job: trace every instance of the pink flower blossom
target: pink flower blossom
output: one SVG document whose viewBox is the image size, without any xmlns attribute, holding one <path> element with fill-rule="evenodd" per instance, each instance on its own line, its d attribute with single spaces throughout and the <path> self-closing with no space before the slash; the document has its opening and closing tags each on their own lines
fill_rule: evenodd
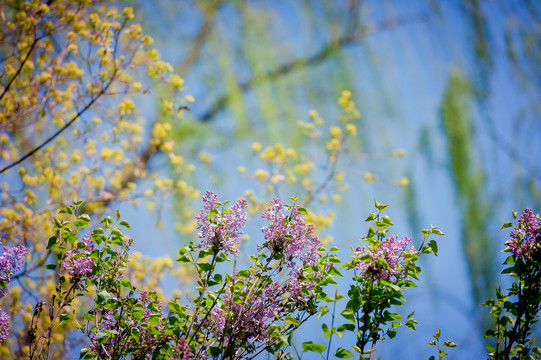
<svg viewBox="0 0 541 360">
<path fill-rule="evenodd" d="M 397 236 L 393 235 L 377 244 L 366 248 L 357 247 L 356 251 L 358 254 L 356 266 L 356 270 L 360 270 L 361 276 L 365 279 L 381 279 L 388 280 L 394 277 L 395 280 L 405 276 L 404 252 L 414 252 L 415 248 L 405 249 L 411 242 L 411 238 L 404 237 L 399 240 Z M 386 263 L 388 267 L 384 265 Z"/>
<path fill-rule="evenodd" d="M 210 191 L 206 191 L 204 198 L 203 196 L 204 207 L 196 217 L 199 233 L 199 238 L 202 239 L 201 243 L 196 245 L 195 248 L 202 248 L 207 247 L 217 251 L 222 250 L 234 255 L 238 255 L 238 249 L 240 242 L 239 237 L 243 234 L 240 230 L 245 224 L 247 219 L 247 215 L 245 211 L 247 204 L 246 200 L 241 200 L 231 207 L 230 211 L 224 210 L 223 213 L 217 203 L 217 196 Z"/>
<path fill-rule="evenodd" d="M 285 258 L 285 264 L 294 273 L 299 265 L 295 263 L 297 259 L 304 265 L 313 266 L 317 264 L 317 249 L 320 247 L 321 243 L 317 237 L 312 235 L 314 231 L 313 225 L 307 225 L 304 220 L 303 214 L 299 211 L 299 206 L 292 208 L 289 216 L 285 215 L 283 211 L 284 207 L 278 198 L 271 201 L 271 207 L 263 211 L 262 218 L 269 220 L 269 225 L 260 229 L 264 233 L 265 243 L 258 248 L 266 248 L 273 254 L 283 254 Z"/>
<path fill-rule="evenodd" d="M 0 343 L 5 341 L 7 338 L 9 334 L 9 330 L 10 320 L 9 315 L 0 308 Z"/>
<path fill-rule="evenodd" d="M 504 244 L 508 245 L 511 248 L 512 254 L 516 257 L 525 259 L 529 259 L 536 254 L 541 254 L 541 222 L 538 216 L 534 215 L 531 209 L 526 208 L 518 221 L 518 225 L 510 233 L 511 238 Z"/>
</svg>

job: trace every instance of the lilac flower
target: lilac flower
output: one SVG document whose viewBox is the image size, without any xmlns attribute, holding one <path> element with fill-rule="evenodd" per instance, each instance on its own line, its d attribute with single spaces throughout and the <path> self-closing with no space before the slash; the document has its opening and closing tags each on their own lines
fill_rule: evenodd
<svg viewBox="0 0 541 360">
<path fill-rule="evenodd" d="M 250 293 L 253 281 L 258 281 L 253 278 L 250 280 L 234 278 L 229 285 L 223 300 L 223 310 L 219 308 L 215 308 L 211 311 L 209 324 L 214 325 L 209 327 L 212 334 L 220 341 L 224 341 L 225 347 L 234 342 L 240 340 L 245 343 L 256 342 L 264 342 L 268 337 L 268 332 L 271 320 L 280 315 L 283 308 L 281 304 L 283 290 L 280 283 L 276 282 L 268 284 L 264 290 L 260 290 Z M 250 296 L 242 302 L 235 301 L 240 296 Z M 240 287 L 234 285 L 241 280 L 245 285 Z"/>
<path fill-rule="evenodd" d="M 505 244 L 510 247 L 513 255 L 524 259 L 529 259 L 536 254 L 541 253 L 541 222 L 539 218 L 533 214 L 532 209 L 526 208 L 518 221 L 518 226 L 515 227 L 515 231 L 510 232 L 511 237 Z"/>
<path fill-rule="evenodd" d="M 4 297 L 6 290 L 7 286 L 11 281 L 11 276 L 15 273 L 21 270 L 25 258 L 27 254 L 27 248 L 22 245 L 18 245 L 18 246 L 10 248 L 3 246 L 3 252 L 0 256 L 0 298 Z"/>
<path fill-rule="evenodd" d="M 95 249 L 93 242 L 89 231 L 83 238 L 82 240 L 86 247 L 85 249 L 74 248 L 66 251 L 66 256 L 62 262 L 62 267 L 66 270 L 71 277 L 71 283 L 79 282 L 78 288 L 80 288 L 84 279 L 93 272 L 95 265 L 94 259 L 90 257 L 91 252 Z"/>
<path fill-rule="evenodd" d="M 209 316 L 206 322 L 206 326 L 210 329 L 211 334 L 217 338 L 219 338 L 222 336 L 226 323 L 225 315 L 222 309 L 218 307 L 214 307 L 211 311 Z"/>
<path fill-rule="evenodd" d="M 365 279 L 380 279 L 389 280 L 394 277 L 395 280 L 405 276 L 405 269 L 404 252 L 414 252 L 415 248 L 405 249 L 411 242 L 411 238 L 404 237 L 400 240 L 394 235 L 373 246 L 369 246 L 367 249 L 358 247 L 355 252 L 358 253 L 358 261 L 355 268 L 361 272 L 361 276 Z"/>
<path fill-rule="evenodd" d="M 208 247 L 216 251 L 223 250 L 236 256 L 239 252 L 238 248 L 240 243 L 239 237 L 243 234 L 240 230 L 245 224 L 247 219 L 247 215 L 245 211 L 247 204 L 246 200 L 241 200 L 231 207 L 230 211 L 225 210 L 222 212 L 217 204 L 217 196 L 208 190 L 203 198 L 205 206 L 196 217 L 199 233 L 199 238 L 202 239 L 201 243 L 194 247 L 199 248 Z"/>
<path fill-rule="evenodd" d="M 284 286 L 284 292 L 287 293 L 287 298 L 289 303 L 293 304 L 294 307 L 299 310 L 304 310 L 307 305 L 311 299 L 315 296 L 315 293 L 309 291 L 314 289 L 316 284 L 312 281 L 302 281 L 297 278 L 292 278 L 287 281 Z"/>
<path fill-rule="evenodd" d="M 9 334 L 9 330 L 10 320 L 9 315 L 0 308 L 0 343 L 5 341 L 7 338 Z"/>
<path fill-rule="evenodd" d="M 22 245 L 11 248 L 3 246 L 3 252 L 0 256 L 0 299 L 5 296 L 7 286 L 8 286 L 12 279 L 13 274 L 21 270 L 27 253 L 27 248 Z M 8 314 L 0 309 L 0 342 L 3 342 L 7 339 L 9 332 L 10 319 Z"/>
<path fill-rule="evenodd" d="M 262 213 L 262 217 L 270 222 L 268 226 L 261 228 L 266 242 L 258 248 L 266 248 L 273 254 L 284 254 L 286 266 L 294 272 L 297 266 L 294 260 L 299 259 L 303 265 L 308 265 L 313 266 L 317 264 L 317 250 L 321 244 L 318 238 L 312 235 L 314 231 L 313 225 L 306 225 L 298 206 L 291 209 L 291 214 L 287 217 L 283 211 L 283 206 L 279 199 L 272 199 L 271 206 Z"/>
<path fill-rule="evenodd" d="M 63 260 L 62 265 L 67 271 L 68 269 L 68 274 L 73 278 L 72 282 L 82 278 L 92 272 L 95 264 L 93 259 L 86 256 L 88 254 L 80 254 L 78 249 L 71 249 L 66 252 L 66 258 Z"/>
<path fill-rule="evenodd" d="M 182 337 L 178 340 L 178 344 L 174 346 L 173 347 L 174 352 L 178 354 L 179 357 L 169 358 L 166 360 L 187 360 L 192 359 L 194 354 L 192 352 L 190 347 L 189 347 L 187 339 L 183 337 Z"/>
</svg>

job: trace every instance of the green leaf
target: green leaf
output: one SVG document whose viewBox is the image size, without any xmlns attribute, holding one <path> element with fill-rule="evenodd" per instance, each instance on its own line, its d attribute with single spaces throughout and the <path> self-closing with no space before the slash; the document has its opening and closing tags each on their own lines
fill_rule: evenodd
<svg viewBox="0 0 541 360">
<path fill-rule="evenodd" d="M 285 322 L 289 324 L 298 325 L 299 325 L 299 321 L 296 319 L 290 316 L 288 316 L 285 318 Z"/>
<path fill-rule="evenodd" d="M 509 255 L 511 256 L 508 256 L 503 264 L 511 265 L 515 264 L 515 259 L 513 255 Z"/>
<path fill-rule="evenodd" d="M 501 230 L 508 228 L 512 226 L 512 222 L 511 221 L 507 221 L 509 222 L 504 223 L 500 229 Z"/>
<path fill-rule="evenodd" d="M 440 229 L 439 231 L 438 227 L 435 227 L 431 225 L 431 233 L 437 235 L 444 235 L 444 234 Z"/>
<path fill-rule="evenodd" d="M 337 285 L 337 283 L 332 276 L 327 276 L 324 279 L 324 281 L 326 284 L 330 284 Z"/>
<path fill-rule="evenodd" d="M 215 216 L 219 214 L 218 210 L 216 209 L 211 209 L 209 212 L 208 217 L 210 218 Z"/>
<path fill-rule="evenodd" d="M 181 305 L 175 302 L 169 302 L 169 306 L 170 310 L 176 313 L 181 313 Z"/>
<path fill-rule="evenodd" d="M 312 352 L 322 353 L 326 348 L 327 347 L 321 344 L 315 343 L 311 341 L 310 341 L 302 344 L 303 351 L 314 351 Z"/>
<path fill-rule="evenodd" d="M 59 214 L 67 214 L 72 215 L 73 213 L 71 207 L 66 207 L 62 208 L 59 212 Z"/>
<path fill-rule="evenodd" d="M 111 294 L 109 293 L 105 290 L 101 291 L 102 292 L 97 293 L 97 300 L 98 304 L 100 304 L 111 298 Z"/>
<path fill-rule="evenodd" d="M 60 321 L 59 325 L 62 326 L 72 321 L 70 314 L 66 313 L 62 313 L 59 318 Z"/>
<path fill-rule="evenodd" d="M 150 327 L 153 327 L 160 323 L 161 318 L 161 315 L 159 314 L 153 314 L 149 316 L 149 319 L 148 323 Z"/>
<path fill-rule="evenodd" d="M 133 290 L 133 288 L 129 280 L 120 280 L 119 283 L 121 286 L 130 290 Z"/>
<path fill-rule="evenodd" d="M 82 348 L 80 351 L 80 359 L 81 359 L 87 355 L 85 354 L 88 354 L 90 350 L 87 348 Z"/>
<path fill-rule="evenodd" d="M 435 256 L 436 255 L 437 257 L 438 253 L 438 246 L 436 241 L 434 240 L 430 240 L 427 244 L 431 249 Z"/>
<path fill-rule="evenodd" d="M 328 306 L 324 306 L 319 308 L 317 317 L 319 318 L 328 312 L 329 312 Z"/>
<path fill-rule="evenodd" d="M 49 249 L 56 244 L 57 238 L 56 236 L 51 236 L 53 237 L 50 237 L 48 242 L 47 249 Z"/>
<path fill-rule="evenodd" d="M 337 276 L 342 277 L 342 275 L 338 269 L 333 266 L 329 268 L 328 273 L 334 276 Z"/>
<path fill-rule="evenodd" d="M 335 357 L 338 358 L 349 358 L 354 356 L 352 353 L 345 349 L 341 347 L 339 348 L 338 348 L 335 354 Z"/>
<path fill-rule="evenodd" d="M 113 222 L 112 218 L 108 216 L 107 216 L 101 220 L 99 224 L 111 225 Z"/>
<path fill-rule="evenodd" d="M 180 254 L 179 258 L 175 261 L 181 263 L 185 263 L 190 262 L 190 258 L 186 255 L 184 254 Z"/>
<path fill-rule="evenodd" d="M 377 199 L 374 199 L 374 203 L 376 208 L 381 211 L 385 210 L 389 205 L 383 204 L 380 203 L 375 200 Z"/>
<path fill-rule="evenodd" d="M 308 214 L 307 215 L 307 211 L 304 207 L 300 207 L 296 210 L 301 213 L 302 213 L 307 216 Z"/>
<path fill-rule="evenodd" d="M 130 226 L 128 222 L 124 220 L 122 220 L 119 224 L 119 225 L 131 230 Z"/>
<path fill-rule="evenodd" d="M 337 327 L 335 332 L 340 339 L 342 338 L 346 330 L 347 331 L 354 331 L 355 329 L 355 325 L 351 324 L 343 324 Z"/>
<path fill-rule="evenodd" d="M 395 226 L 394 225 L 390 217 L 386 215 L 384 216 L 383 216 L 381 220 L 386 224 L 391 226 Z"/>
<path fill-rule="evenodd" d="M 82 214 L 82 215 L 78 217 L 74 223 L 75 226 L 79 228 L 83 228 L 89 226 L 91 223 L 90 217 L 86 214 Z"/>
<path fill-rule="evenodd" d="M 327 339 L 331 336 L 331 332 L 330 332 L 328 327 L 324 322 L 322 325 L 322 329 L 325 339 Z"/>
<path fill-rule="evenodd" d="M 197 265 L 200 270 L 201 271 L 208 272 L 210 270 L 211 266 L 209 263 L 197 263 Z"/>
<path fill-rule="evenodd" d="M 341 313 L 341 314 L 344 318 L 348 320 L 354 324 L 355 324 L 354 313 L 352 309 L 348 308 L 345 308 Z"/>
<path fill-rule="evenodd" d="M 55 227 L 55 230 L 59 230 L 63 227 L 59 220 L 57 218 L 53 218 L 54 223 Z"/>
<path fill-rule="evenodd" d="M 57 269 L 57 265 L 53 264 L 49 264 L 42 267 L 44 268 L 42 269 L 55 270 Z"/>
<path fill-rule="evenodd" d="M 489 299 L 487 300 L 483 303 L 478 306 L 492 306 L 494 305 L 494 301 L 493 299 Z"/>
<path fill-rule="evenodd" d="M 457 346 L 457 344 L 452 341 L 448 340 L 444 342 L 443 346 L 445 347 L 449 347 L 453 348 Z"/>
<path fill-rule="evenodd" d="M 372 212 L 371 211 L 369 215 L 365 220 L 365 222 L 368 222 L 376 219 L 377 217 L 376 213 Z"/>
<path fill-rule="evenodd" d="M 248 278 L 250 275 L 250 271 L 248 270 L 242 270 L 238 272 L 237 272 L 236 276 L 239 278 Z"/>
</svg>

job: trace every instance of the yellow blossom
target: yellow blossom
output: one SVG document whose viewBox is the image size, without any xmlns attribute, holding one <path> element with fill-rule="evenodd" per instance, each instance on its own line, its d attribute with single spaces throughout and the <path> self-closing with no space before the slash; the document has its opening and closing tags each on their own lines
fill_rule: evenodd
<svg viewBox="0 0 541 360">
<path fill-rule="evenodd" d="M 264 170 L 260 169 L 257 169 L 254 174 L 257 180 L 261 182 L 263 182 L 267 180 L 268 176 L 268 172 Z"/>
<path fill-rule="evenodd" d="M 399 181 L 399 185 L 402 186 L 408 186 L 410 182 L 408 178 L 406 177 L 402 177 Z"/>
</svg>

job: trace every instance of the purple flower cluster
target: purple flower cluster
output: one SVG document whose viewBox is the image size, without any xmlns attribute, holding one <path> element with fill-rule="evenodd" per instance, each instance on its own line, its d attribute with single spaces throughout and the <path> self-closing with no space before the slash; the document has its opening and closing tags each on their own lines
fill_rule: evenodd
<svg viewBox="0 0 541 360">
<path fill-rule="evenodd" d="M 21 270 L 27 253 L 27 248 L 22 245 L 11 248 L 3 246 L 3 252 L 0 256 L 0 298 L 4 298 L 8 286 L 12 279 L 12 275 Z M 0 342 L 4 342 L 8 338 L 10 321 L 9 315 L 0 308 Z"/>
<path fill-rule="evenodd" d="M 315 297 L 315 293 L 304 292 L 314 289 L 315 285 L 312 281 L 301 281 L 298 277 L 288 279 L 283 285 L 279 282 L 263 282 L 253 273 L 248 279 L 233 277 L 233 281 L 229 283 L 223 299 L 223 309 L 218 307 L 213 308 L 206 323 L 211 332 L 219 341 L 223 341 L 226 347 L 240 341 L 246 343 L 265 342 L 269 337 L 269 327 L 275 320 L 280 318 L 285 313 L 292 313 L 306 308 L 312 298 Z"/>
<path fill-rule="evenodd" d="M 260 248 L 266 248 L 273 254 L 283 254 L 285 258 L 285 263 L 287 267 L 291 269 L 293 274 L 297 269 L 295 260 L 299 259 L 303 265 L 308 265 L 313 266 L 317 264 L 317 251 L 321 244 L 318 238 L 312 235 L 314 231 L 313 225 L 307 225 L 302 214 L 299 210 L 299 206 L 293 207 L 289 216 L 285 215 L 283 211 L 284 207 L 279 199 L 274 198 L 271 202 L 271 207 L 265 210 L 261 217 L 269 221 L 269 225 L 261 229 L 264 234 L 265 242 Z"/>
<path fill-rule="evenodd" d="M 411 242 L 411 238 L 404 237 L 401 239 L 394 235 L 376 244 L 367 248 L 358 247 L 356 250 L 357 256 L 356 270 L 360 270 L 361 276 L 365 279 L 380 279 L 389 280 L 394 277 L 395 280 L 405 276 L 405 269 L 404 252 L 415 252 L 415 248 L 411 247 L 408 251 L 406 248 Z"/>
<path fill-rule="evenodd" d="M 22 245 L 17 246 L 12 248 L 3 247 L 3 252 L 0 256 L 0 298 L 4 297 L 6 290 L 7 286 L 11 281 L 11 276 L 16 272 L 20 271 L 24 262 L 24 258 L 26 257 L 27 253 L 27 248 Z"/>
<path fill-rule="evenodd" d="M 8 314 L 0 309 L 0 342 L 4 342 L 7 338 L 9 334 L 9 331 L 10 319 Z"/>
<path fill-rule="evenodd" d="M 282 310 L 281 299 L 283 292 L 282 285 L 278 282 L 274 282 L 267 285 L 264 290 L 253 291 L 250 295 L 250 290 L 255 279 L 239 279 L 234 277 L 233 282 L 229 284 L 223 300 L 224 309 L 214 308 L 211 312 L 210 319 L 212 332 L 216 338 L 228 345 L 232 342 L 239 341 L 248 342 L 257 341 L 261 342 L 266 340 L 268 336 L 269 319 L 273 319 L 280 314 Z M 250 297 L 240 303 L 234 300 L 239 299 L 239 295 L 243 297 Z M 238 286 L 239 282 L 244 285 Z"/>
<path fill-rule="evenodd" d="M 189 347 L 187 339 L 185 337 L 181 337 L 178 341 L 177 345 L 173 346 L 173 351 L 179 356 L 177 357 L 166 359 L 169 360 L 186 360 L 193 359 L 193 354 L 190 347 Z"/>
<path fill-rule="evenodd" d="M 223 250 L 234 255 L 238 255 L 238 249 L 240 242 L 239 237 L 243 234 L 240 230 L 245 224 L 247 219 L 247 215 L 245 211 L 247 204 L 246 200 L 241 200 L 231 207 L 230 211 L 226 210 L 221 211 L 220 207 L 217 202 L 217 196 L 210 191 L 207 191 L 203 197 L 204 207 L 196 217 L 199 233 L 199 238 L 202 239 L 201 243 L 194 247 L 199 248 L 208 247 L 216 251 Z"/>
<path fill-rule="evenodd" d="M 531 209 L 526 208 L 518 221 L 518 226 L 515 227 L 515 230 L 510 232 L 511 237 L 505 244 L 510 247 L 513 255 L 527 260 L 531 259 L 535 255 L 541 253 L 541 222 L 538 216 L 534 215 Z"/>
<path fill-rule="evenodd" d="M 71 283 L 74 283 L 83 279 L 94 271 L 95 261 L 89 256 L 95 247 L 90 236 L 91 231 L 84 236 L 83 241 L 85 245 L 85 249 L 81 249 L 77 248 L 66 251 L 66 256 L 62 263 L 62 267 L 68 271 L 68 273 L 71 277 Z"/>
</svg>

